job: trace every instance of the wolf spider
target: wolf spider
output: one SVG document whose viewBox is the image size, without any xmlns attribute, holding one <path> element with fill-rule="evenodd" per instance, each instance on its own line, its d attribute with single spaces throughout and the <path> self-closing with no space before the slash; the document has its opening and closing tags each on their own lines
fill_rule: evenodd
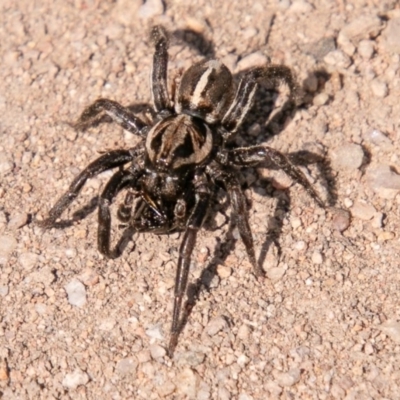
<svg viewBox="0 0 400 400">
<path fill-rule="evenodd" d="M 180 333 L 183 298 L 187 288 L 190 263 L 198 232 L 204 221 L 217 184 L 224 187 L 228 196 L 233 218 L 236 223 L 242 240 L 256 276 L 263 276 L 263 270 L 256 260 L 253 239 L 248 219 L 246 200 L 240 184 L 239 175 L 241 168 L 253 167 L 267 161 L 281 169 L 295 181 L 301 184 L 320 207 L 324 207 L 324 203 L 302 172 L 277 150 L 263 145 L 235 148 L 231 143 L 243 121 L 251 109 L 255 95 L 260 82 L 266 82 L 274 87 L 283 82 L 289 87 L 291 99 L 295 96 L 297 87 L 290 69 L 282 65 L 270 65 L 252 68 L 246 72 L 235 89 L 232 74 L 226 66 L 217 60 L 201 61 L 191 66 L 182 76 L 174 95 L 170 97 L 167 85 L 168 39 L 166 31 L 160 26 L 154 26 L 151 34 L 155 49 L 151 78 L 151 86 L 155 116 L 151 125 L 135 115 L 130 109 L 108 99 L 99 99 L 85 109 L 75 124 L 75 128 L 84 129 L 98 122 L 106 115 L 129 132 L 144 139 L 134 148 L 108 151 L 91 163 L 74 179 L 67 192 L 61 197 L 50 211 L 48 218 L 38 223 L 45 228 L 55 227 L 60 216 L 75 199 L 88 179 L 107 170 L 118 168 L 100 194 L 98 206 L 98 250 L 108 258 L 117 258 L 121 252 L 119 246 L 112 248 L 110 244 L 111 221 L 110 206 L 117 194 L 124 189 L 128 189 L 128 193 L 118 212 L 118 218 L 135 232 L 150 232 L 162 234 L 180 231 L 184 232 L 179 252 L 174 294 L 174 303 L 169 350 L 169 355 L 173 354 Z"/>
</svg>

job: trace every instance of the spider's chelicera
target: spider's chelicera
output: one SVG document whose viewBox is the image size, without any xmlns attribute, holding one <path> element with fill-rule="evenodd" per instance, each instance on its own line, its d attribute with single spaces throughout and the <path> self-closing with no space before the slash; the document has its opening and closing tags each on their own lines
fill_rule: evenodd
<svg viewBox="0 0 400 400">
<path fill-rule="evenodd" d="M 105 186 L 99 198 L 98 211 L 98 250 L 108 258 L 118 257 L 121 252 L 120 247 L 110 248 L 111 221 L 110 205 L 118 193 L 124 189 L 128 190 L 124 203 L 119 207 L 118 218 L 135 232 L 151 232 L 159 234 L 180 231 L 184 232 L 179 252 L 174 295 L 174 304 L 169 353 L 173 353 L 179 333 L 183 299 L 186 291 L 191 257 L 196 241 L 196 236 L 204 221 L 214 193 L 214 185 L 223 186 L 228 194 L 233 219 L 236 223 L 250 261 L 257 276 L 263 276 L 263 270 L 256 260 L 252 234 L 249 226 L 246 200 L 239 183 L 238 170 L 268 161 L 281 169 L 304 187 L 311 197 L 323 208 L 324 204 L 303 173 L 278 151 L 263 145 L 241 148 L 234 148 L 226 143 L 232 139 L 251 108 L 259 83 L 263 81 L 275 86 L 282 82 L 288 85 L 292 97 L 296 90 L 296 83 L 289 68 L 281 65 L 271 65 L 253 68 L 245 73 L 235 90 L 232 74 L 226 66 L 217 60 L 202 61 L 190 67 L 183 75 L 172 99 L 167 88 L 168 38 L 164 29 L 158 25 L 151 31 L 155 49 L 151 79 L 155 119 L 150 125 L 116 102 L 106 99 L 99 99 L 83 111 L 75 126 L 80 130 L 95 124 L 106 114 L 128 131 L 144 139 L 132 149 L 108 151 L 95 160 L 75 178 L 68 190 L 49 212 L 48 218 L 38 224 L 48 229 L 57 225 L 57 220 L 68 206 L 73 202 L 88 179 L 107 170 L 118 168 Z"/>
</svg>

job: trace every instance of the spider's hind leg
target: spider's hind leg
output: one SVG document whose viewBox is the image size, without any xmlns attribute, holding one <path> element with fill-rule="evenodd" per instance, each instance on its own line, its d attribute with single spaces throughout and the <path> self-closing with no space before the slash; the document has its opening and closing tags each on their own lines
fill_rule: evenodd
<svg viewBox="0 0 400 400">
<path fill-rule="evenodd" d="M 290 89 L 289 101 L 296 104 L 299 94 L 298 86 L 290 68 L 283 65 L 269 65 L 267 66 L 254 68 L 245 73 L 241 80 L 237 89 L 235 97 L 230 107 L 222 120 L 222 125 L 225 130 L 223 134 L 224 138 L 228 140 L 234 136 L 253 104 L 255 94 L 259 84 L 265 84 L 272 89 L 277 89 L 280 83 L 285 83 Z"/>
</svg>

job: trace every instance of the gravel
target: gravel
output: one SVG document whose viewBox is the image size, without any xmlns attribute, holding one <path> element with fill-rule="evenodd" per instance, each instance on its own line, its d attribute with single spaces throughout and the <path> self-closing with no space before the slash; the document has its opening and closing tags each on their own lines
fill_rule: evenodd
<svg viewBox="0 0 400 400">
<path fill-rule="evenodd" d="M 263 399 L 267 398 L 320 399 L 397 399 L 400 392 L 399 241 L 400 167 L 400 88 L 399 11 L 392 7 L 393 2 L 353 1 L 214 1 L 114 1 L 32 2 L 2 1 L 0 94 L 0 397 L 6 399 Z M 198 236 L 189 280 L 203 282 L 179 340 L 174 358 L 166 356 L 171 323 L 177 258 L 182 235 L 134 234 L 117 260 L 107 260 L 96 251 L 97 213 L 92 206 L 112 171 L 89 181 L 72 207 L 62 216 L 70 220 L 76 211 L 87 211 L 87 216 L 64 229 L 41 230 L 33 221 L 42 218 L 83 168 L 106 150 L 133 147 L 139 140 L 114 124 L 101 124 L 84 132 L 76 132 L 66 122 L 74 121 L 85 106 L 102 96 L 127 106 L 151 102 L 148 80 L 152 57 L 148 32 L 153 23 L 161 23 L 171 30 L 188 28 L 204 34 L 206 48 L 235 72 L 266 61 L 291 66 L 304 93 L 304 104 L 283 122 L 279 108 L 285 103 L 287 90 L 282 87 L 281 96 L 260 88 L 254 108 L 236 139 L 241 146 L 264 143 L 289 155 L 333 208 L 321 210 L 302 188 L 280 171 L 252 167 L 243 174 L 257 258 L 267 274 L 262 280 L 254 276 L 238 231 L 230 228 L 229 202 L 223 192 Z M 169 77 L 171 85 L 181 71 L 203 58 L 200 50 L 171 39 Z M 115 222 L 113 244 L 122 232 Z M 124 196 L 113 203 L 113 218 Z"/>
</svg>

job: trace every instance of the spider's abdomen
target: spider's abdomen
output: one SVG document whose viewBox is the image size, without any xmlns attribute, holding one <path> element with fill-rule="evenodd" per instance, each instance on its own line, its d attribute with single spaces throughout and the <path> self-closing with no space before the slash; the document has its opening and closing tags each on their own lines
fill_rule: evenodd
<svg viewBox="0 0 400 400">
<path fill-rule="evenodd" d="M 154 126 L 148 134 L 146 141 L 146 150 L 148 158 L 152 165 L 160 171 L 176 170 L 182 167 L 187 167 L 201 164 L 210 155 L 213 145 L 213 138 L 211 130 L 202 120 L 188 115 L 179 115 L 165 118 Z"/>
<path fill-rule="evenodd" d="M 233 93 L 232 80 L 232 75 L 228 68 L 221 62 L 214 60 L 203 61 L 196 64 L 189 68 L 184 74 L 179 86 L 176 102 L 175 109 L 178 114 L 185 113 L 202 119 L 209 123 L 214 123 L 221 120 L 232 100 Z"/>
</svg>

